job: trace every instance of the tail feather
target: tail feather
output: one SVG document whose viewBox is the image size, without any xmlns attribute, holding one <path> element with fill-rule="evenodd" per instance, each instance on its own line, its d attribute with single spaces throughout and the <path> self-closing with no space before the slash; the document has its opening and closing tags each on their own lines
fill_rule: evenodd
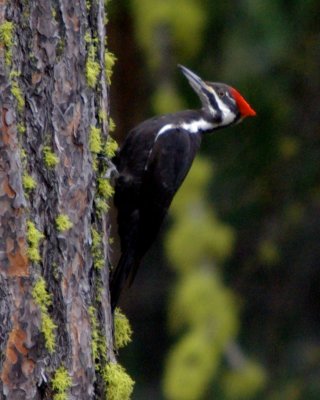
<svg viewBox="0 0 320 400">
<path fill-rule="evenodd" d="M 127 284 L 130 286 L 132 283 L 136 274 L 139 264 L 140 260 L 129 250 L 128 250 L 122 254 L 116 268 L 111 275 L 110 283 L 111 305 L 113 312 L 119 300 L 122 291 Z"/>
</svg>

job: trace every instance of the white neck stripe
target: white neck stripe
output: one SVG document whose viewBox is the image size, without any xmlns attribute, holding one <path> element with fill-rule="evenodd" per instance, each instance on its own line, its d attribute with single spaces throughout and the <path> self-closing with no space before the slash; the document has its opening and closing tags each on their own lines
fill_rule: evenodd
<svg viewBox="0 0 320 400">
<path fill-rule="evenodd" d="M 173 129 L 181 128 L 189 132 L 194 134 L 203 131 L 211 131 L 218 125 L 211 122 L 209 122 L 203 119 L 198 119 L 200 120 L 194 120 L 190 122 L 186 123 L 186 122 L 179 124 L 168 124 L 163 126 L 158 132 L 156 136 L 155 141 L 159 138 L 158 137 L 167 131 Z"/>
</svg>

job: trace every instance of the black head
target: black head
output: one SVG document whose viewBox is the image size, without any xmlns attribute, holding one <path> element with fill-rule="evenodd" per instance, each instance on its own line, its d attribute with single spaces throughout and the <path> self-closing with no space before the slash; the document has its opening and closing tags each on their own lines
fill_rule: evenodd
<svg viewBox="0 0 320 400">
<path fill-rule="evenodd" d="M 185 67 L 180 65 L 180 68 L 188 80 L 191 86 L 198 95 L 202 103 L 204 109 L 216 122 L 220 126 L 226 126 L 237 122 L 248 116 L 253 116 L 257 114 L 255 112 L 237 90 L 223 83 L 219 83 L 205 82 L 193 72 Z"/>
</svg>

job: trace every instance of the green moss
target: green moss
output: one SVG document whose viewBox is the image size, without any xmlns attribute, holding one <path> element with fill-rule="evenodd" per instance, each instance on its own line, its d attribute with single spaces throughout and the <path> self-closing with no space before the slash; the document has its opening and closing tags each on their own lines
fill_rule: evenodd
<svg viewBox="0 0 320 400">
<path fill-rule="evenodd" d="M 36 228 L 34 223 L 28 220 L 27 225 L 27 238 L 28 246 L 27 253 L 30 260 L 30 261 L 35 262 L 39 262 L 41 259 L 39 251 L 39 246 L 40 240 L 44 238 L 44 236 L 42 232 L 41 232 Z"/>
<path fill-rule="evenodd" d="M 89 142 L 89 147 L 91 152 L 94 153 L 98 154 L 101 153 L 102 149 L 101 129 L 97 127 L 93 126 L 90 127 Z"/>
<path fill-rule="evenodd" d="M 106 156 L 110 159 L 114 157 L 118 149 L 118 145 L 116 141 L 112 138 L 109 135 L 105 145 L 104 152 Z"/>
<path fill-rule="evenodd" d="M 67 400 L 68 398 L 67 392 L 70 388 L 72 384 L 72 380 L 66 368 L 61 366 L 57 369 L 51 382 L 52 388 L 56 393 L 53 396 L 53 400 Z"/>
<path fill-rule="evenodd" d="M 96 209 L 98 214 L 104 214 L 108 211 L 110 207 L 108 203 L 103 199 L 100 197 L 96 197 L 95 199 L 95 203 Z"/>
<path fill-rule="evenodd" d="M 57 326 L 49 315 L 48 313 L 42 313 L 41 318 L 41 331 L 43 334 L 45 339 L 45 343 L 47 350 L 52 354 L 55 349 L 55 342 L 56 340 L 55 335 L 55 331 L 57 327 Z"/>
<path fill-rule="evenodd" d="M 95 368 L 98 372 L 102 370 L 102 365 L 105 365 L 107 358 L 106 360 L 107 351 L 106 340 L 104 336 L 100 331 L 99 324 L 95 307 L 91 306 L 88 309 L 89 314 L 90 318 L 92 339 L 91 347 L 92 345 L 92 356 L 95 364 Z"/>
<path fill-rule="evenodd" d="M 20 156 L 23 163 L 27 158 L 27 153 L 25 149 L 21 148 L 20 152 Z"/>
<path fill-rule="evenodd" d="M 96 279 L 95 286 L 95 300 L 99 303 L 101 303 L 103 301 L 104 289 L 104 285 L 101 279 L 102 278 L 97 277 Z M 105 336 L 102 336 L 103 340 L 105 340 L 104 337 Z M 102 354 L 106 354 L 106 351 L 102 353 Z M 106 346 L 104 342 L 105 348 L 106 350 Z"/>
<path fill-rule="evenodd" d="M 115 341 L 115 343 L 117 348 L 122 348 L 124 347 L 132 341 L 132 330 L 129 322 L 127 318 L 121 311 L 119 308 L 116 308 L 114 316 Z"/>
<path fill-rule="evenodd" d="M 121 365 L 115 363 L 111 363 L 106 365 L 103 372 L 103 378 L 105 382 L 107 387 L 106 392 L 106 400 L 129 400 L 131 396 L 133 390 L 134 382 Z"/>
<path fill-rule="evenodd" d="M 26 131 L 26 126 L 22 123 L 18 123 L 17 125 L 17 129 L 20 134 L 24 134 Z"/>
<path fill-rule="evenodd" d="M 46 284 L 44 278 L 40 277 L 36 282 L 33 288 L 32 293 L 32 297 L 35 302 L 39 307 L 41 311 L 41 331 L 45 339 L 45 343 L 47 350 L 51 353 L 55 350 L 55 330 L 57 327 L 49 315 L 48 308 L 52 303 L 52 296 L 48 292 L 46 288 Z"/>
<path fill-rule="evenodd" d="M 68 215 L 64 214 L 61 214 L 57 216 L 55 220 L 57 230 L 60 232 L 66 231 L 72 228 L 73 224 L 70 219 Z"/>
<path fill-rule="evenodd" d="M 57 12 L 55 8 L 53 7 L 51 7 L 51 10 L 52 16 L 55 20 L 57 17 Z"/>
<path fill-rule="evenodd" d="M 94 263 L 94 267 L 99 270 L 103 268 L 105 264 L 104 256 L 103 252 L 102 243 L 102 238 L 101 234 L 95 229 L 93 228 L 91 229 L 92 241 L 91 250 Z"/>
<path fill-rule="evenodd" d="M 109 180 L 110 179 L 102 178 L 98 178 L 97 183 L 98 181 L 98 192 L 104 199 L 108 199 L 113 196 L 114 192 L 114 189 L 111 184 Z"/>
<path fill-rule="evenodd" d="M 15 98 L 17 102 L 18 111 L 20 112 L 24 109 L 25 103 L 25 102 L 22 91 L 19 86 L 17 81 L 13 81 L 15 80 L 11 81 L 11 92 L 12 94 Z"/>
<path fill-rule="evenodd" d="M 43 149 L 44 162 L 47 167 L 51 169 L 55 167 L 58 164 L 59 160 L 59 159 L 53 151 L 49 146 L 45 146 Z"/>
<path fill-rule="evenodd" d="M 4 47 L 5 51 L 5 64 L 9 67 L 12 63 L 12 49 L 14 41 L 13 38 L 14 26 L 12 22 L 6 21 L 1 24 L 0 25 L 0 44 Z"/>
<path fill-rule="evenodd" d="M 105 54 L 105 71 L 106 77 L 108 84 L 111 84 L 111 78 L 113 70 L 114 65 L 117 59 L 113 53 L 106 51 Z"/>
<path fill-rule="evenodd" d="M 67 393 L 57 393 L 53 395 L 53 400 L 68 400 L 69 396 L 68 397 Z"/>
<path fill-rule="evenodd" d="M 112 118 L 109 118 L 109 132 L 114 132 L 116 128 L 116 125 Z"/>
<path fill-rule="evenodd" d="M 99 63 L 92 58 L 89 57 L 87 60 L 86 65 L 86 76 L 89 87 L 94 88 L 96 87 L 98 77 L 100 73 L 100 67 Z"/>
<path fill-rule="evenodd" d="M 44 278 L 40 277 L 36 282 L 33 288 L 32 293 L 33 298 L 36 303 L 40 308 L 42 312 L 46 312 L 48 307 L 52 304 L 52 296 L 47 292 L 46 285 Z"/>
<path fill-rule="evenodd" d="M 85 40 L 88 46 L 87 60 L 86 63 L 85 69 L 88 86 L 95 89 L 97 83 L 98 77 L 100 74 L 100 65 L 96 60 L 96 55 L 97 51 L 96 46 L 96 39 L 92 38 L 89 32 L 87 32 L 85 36 Z"/>
<path fill-rule="evenodd" d="M 88 308 L 89 316 L 90 316 L 92 337 L 91 340 L 92 340 L 91 344 L 92 350 L 92 356 L 94 361 L 96 362 L 96 361 L 99 357 L 99 340 L 98 325 L 98 321 L 96 316 L 96 312 L 95 307 L 91 306 Z"/>
<path fill-rule="evenodd" d="M 36 188 L 37 184 L 35 180 L 33 179 L 31 175 L 30 175 L 25 172 L 22 177 L 22 183 L 24 190 L 29 191 L 30 191 Z"/>
<path fill-rule="evenodd" d="M 98 115 L 100 121 L 102 122 L 107 120 L 107 114 L 105 110 L 104 109 L 100 109 Z"/>
<path fill-rule="evenodd" d="M 38 248 L 28 247 L 27 252 L 28 257 L 31 262 L 39 262 L 41 259 Z"/>
</svg>

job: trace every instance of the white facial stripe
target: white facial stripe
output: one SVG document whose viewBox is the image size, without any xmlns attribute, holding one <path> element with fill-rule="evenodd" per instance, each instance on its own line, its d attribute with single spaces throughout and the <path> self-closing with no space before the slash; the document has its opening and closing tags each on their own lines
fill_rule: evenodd
<svg viewBox="0 0 320 400">
<path fill-rule="evenodd" d="M 227 106 L 216 94 L 214 90 L 211 89 L 211 92 L 215 98 L 216 102 L 217 102 L 218 106 L 222 113 L 222 121 L 219 125 L 221 126 L 230 124 L 235 120 L 236 116 Z M 213 112 L 213 116 L 217 112 L 211 108 L 210 108 Z"/>
</svg>

